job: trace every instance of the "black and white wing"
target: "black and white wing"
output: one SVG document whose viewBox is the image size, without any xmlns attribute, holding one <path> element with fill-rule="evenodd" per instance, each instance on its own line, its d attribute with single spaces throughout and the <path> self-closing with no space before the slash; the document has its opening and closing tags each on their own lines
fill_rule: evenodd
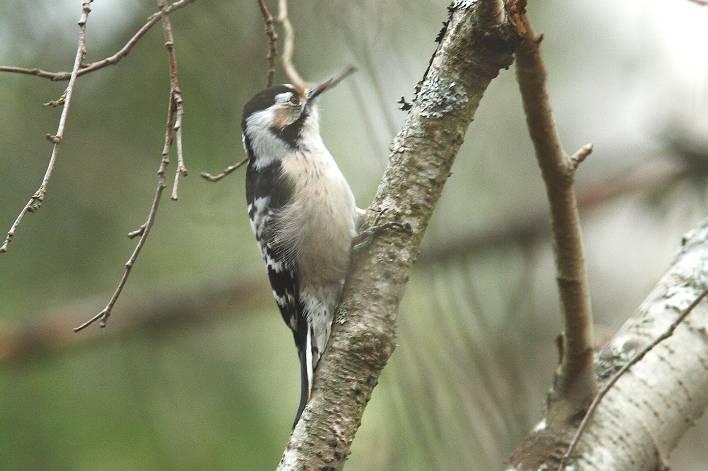
<svg viewBox="0 0 708 471">
<path fill-rule="evenodd" d="M 259 169 L 249 164 L 246 177 L 246 189 L 248 212 L 252 230 L 260 247 L 264 263 L 266 267 L 275 300 L 279 307 L 284 320 L 296 336 L 296 344 L 298 341 L 297 334 L 299 317 L 297 283 L 297 269 L 296 264 L 292 257 L 287 257 L 283 250 L 275 243 L 275 225 L 274 216 L 289 200 L 291 190 L 280 175 L 280 164 L 276 162 L 264 168 Z"/>
<path fill-rule="evenodd" d="M 247 207 L 252 229 L 260 248 L 274 296 L 284 321 L 292 331 L 299 357 L 301 378 L 301 388 L 300 401 L 295 420 L 297 422 L 309 398 L 312 379 L 312 358 L 307 347 L 308 324 L 299 298 L 297 265 L 293 257 L 288 255 L 276 242 L 276 226 L 274 218 L 278 210 L 287 204 L 293 191 L 281 176 L 281 167 L 279 162 L 274 162 L 263 168 L 257 168 L 252 162 L 248 165 L 246 179 Z"/>
</svg>

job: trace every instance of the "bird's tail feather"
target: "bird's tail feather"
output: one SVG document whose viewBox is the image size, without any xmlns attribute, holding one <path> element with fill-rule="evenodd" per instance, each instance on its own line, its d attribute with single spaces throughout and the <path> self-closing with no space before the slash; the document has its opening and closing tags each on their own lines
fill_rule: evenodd
<svg viewBox="0 0 708 471">
<path fill-rule="evenodd" d="M 305 345 L 298 350 L 300 366 L 301 378 L 301 390 L 300 401 L 293 425 L 293 429 L 299 420 L 310 397 L 312 387 L 314 366 L 313 362 L 312 341 L 311 329 L 307 329 L 307 332 Z"/>
</svg>

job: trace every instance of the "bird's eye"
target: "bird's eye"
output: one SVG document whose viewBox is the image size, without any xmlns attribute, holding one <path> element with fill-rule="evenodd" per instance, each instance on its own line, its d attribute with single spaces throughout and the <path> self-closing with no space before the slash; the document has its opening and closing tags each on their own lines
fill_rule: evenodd
<svg viewBox="0 0 708 471">
<path fill-rule="evenodd" d="M 289 104 L 294 105 L 299 105 L 299 98 L 296 94 L 292 94 L 289 99 L 288 102 Z"/>
</svg>

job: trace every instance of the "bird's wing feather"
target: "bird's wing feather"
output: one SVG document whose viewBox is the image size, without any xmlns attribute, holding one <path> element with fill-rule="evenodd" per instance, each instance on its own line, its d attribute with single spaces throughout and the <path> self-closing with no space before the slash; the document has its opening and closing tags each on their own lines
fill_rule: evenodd
<svg viewBox="0 0 708 471">
<path fill-rule="evenodd" d="M 253 232 L 260 247 L 275 300 L 286 323 L 293 331 L 296 343 L 299 347 L 304 344 L 305 325 L 301 326 L 301 312 L 297 287 L 298 278 L 296 262 L 290 257 L 286 256 L 275 242 L 275 215 L 290 199 L 291 188 L 280 176 L 280 166 L 277 162 L 264 168 L 258 169 L 250 165 L 247 170 L 246 183 L 248 212 Z M 298 335 L 299 329 L 303 329 L 303 333 Z"/>
</svg>

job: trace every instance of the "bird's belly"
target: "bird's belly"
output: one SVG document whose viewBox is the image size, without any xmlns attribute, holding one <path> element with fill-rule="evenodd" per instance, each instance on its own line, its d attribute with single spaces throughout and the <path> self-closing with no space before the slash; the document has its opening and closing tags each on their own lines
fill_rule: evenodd
<svg viewBox="0 0 708 471">
<path fill-rule="evenodd" d="M 287 205 L 278 216 L 279 220 L 288 223 L 280 225 L 278 238 L 289 241 L 285 244 L 293 247 L 293 255 L 297 263 L 299 278 L 314 286 L 341 283 L 346 275 L 349 263 L 351 240 L 354 235 L 355 205 L 352 193 L 346 181 L 336 166 L 326 163 L 309 161 L 299 166 L 294 165 L 286 169 L 294 180 L 294 195 L 293 202 Z"/>
</svg>

